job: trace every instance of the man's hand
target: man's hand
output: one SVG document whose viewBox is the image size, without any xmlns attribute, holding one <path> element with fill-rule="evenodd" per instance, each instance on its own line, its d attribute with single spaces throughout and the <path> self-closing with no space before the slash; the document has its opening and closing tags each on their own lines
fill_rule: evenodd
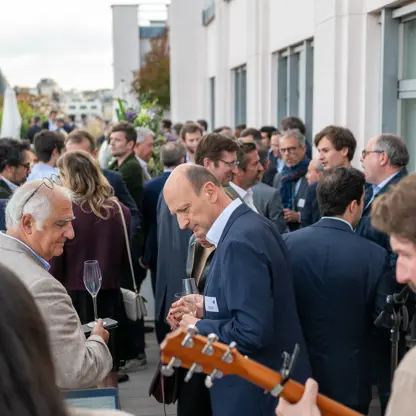
<svg viewBox="0 0 416 416">
<path fill-rule="evenodd" d="M 91 330 L 91 335 L 97 335 L 103 339 L 106 344 L 108 344 L 109 336 L 109 332 L 103 327 L 103 323 L 102 319 L 99 319 L 96 324 L 92 331 Z"/>
<path fill-rule="evenodd" d="M 198 318 L 202 318 L 203 314 L 203 295 L 188 295 L 183 297 L 176 302 L 171 305 L 168 315 L 166 319 L 169 324 L 173 330 L 178 328 L 183 316 L 187 314 L 194 316 Z"/>
<path fill-rule="evenodd" d="M 276 410 L 276 416 L 322 416 L 316 404 L 316 402 L 318 391 L 318 384 L 312 379 L 308 379 L 305 386 L 305 390 L 301 400 L 295 404 L 291 404 L 282 398 L 279 399 L 279 404 Z"/>
<path fill-rule="evenodd" d="M 195 325 L 200 319 L 188 314 L 184 314 L 186 315 L 183 315 L 182 319 L 180 322 L 180 326 L 186 328 L 190 325 Z"/>
<path fill-rule="evenodd" d="M 289 209 L 284 209 L 283 211 L 285 220 L 290 223 L 300 223 L 300 215 L 299 213 Z"/>
</svg>

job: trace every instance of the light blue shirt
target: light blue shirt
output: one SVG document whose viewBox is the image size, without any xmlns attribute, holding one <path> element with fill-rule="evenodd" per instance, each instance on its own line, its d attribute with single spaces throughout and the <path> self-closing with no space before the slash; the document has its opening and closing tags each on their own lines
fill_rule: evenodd
<svg viewBox="0 0 416 416">
<path fill-rule="evenodd" d="M 19 186 L 13 183 L 8 180 L 3 176 L 2 177 L 3 180 L 13 192 L 17 189 L 19 188 Z"/>
<path fill-rule="evenodd" d="M 320 219 L 329 219 L 342 222 L 348 225 L 351 229 L 351 231 L 355 231 L 354 230 L 351 224 L 347 221 L 341 218 L 335 217 L 331 217 L 325 216 Z"/>
<path fill-rule="evenodd" d="M 400 171 L 399 171 L 390 176 L 380 183 L 381 184 L 375 185 L 373 183 L 373 197 L 375 197 L 380 191 L 382 189 L 388 184 L 388 182 L 392 180 Z"/>
<path fill-rule="evenodd" d="M 34 180 L 47 178 L 50 179 L 54 176 L 59 176 L 59 172 L 57 169 L 46 164 L 35 164 L 31 172 L 28 176 L 26 182 L 29 182 Z"/>
<path fill-rule="evenodd" d="M 227 223 L 231 216 L 234 211 L 242 204 L 241 200 L 237 198 L 227 206 L 224 210 L 216 220 L 211 227 L 206 236 L 206 240 L 217 247 Z"/>
<path fill-rule="evenodd" d="M 43 268 L 47 271 L 51 270 L 50 269 L 50 264 L 45 260 L 41 257 L 26 244 L 20 240 L 7 234 L 2 231 L 1 230 L 1 234 L 6 237 L 12 239 L 16 241 L 22 245 L 30 251 L 42 265 Z"/>
</svg>

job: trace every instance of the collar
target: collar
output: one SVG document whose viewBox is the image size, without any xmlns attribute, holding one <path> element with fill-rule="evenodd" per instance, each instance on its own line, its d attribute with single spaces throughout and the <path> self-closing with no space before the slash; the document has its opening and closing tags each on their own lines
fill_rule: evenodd
<svg viewBox="0 0 416 416">
<path fill-rule="evenodd" d="M 5 182 L 12 191 L 14 191 L 19 188 L 19 186 L 11 182 L 3 176 L 2 177 L 3 181 Z"/>
<path fill-rule="evenodd" d="M 214 245 L 217 247 L 220 240 L 223 232 L 230 218 L 233 213 L 242 203 L 241 199 L 236 199 L 230 203 L 223 211 L 220 215 L 215 221 L 207 233 L 206 237 L 207 241 Z"/>
<path fill-rule="evenodd" d="M 323 219 L 329 220 L 333 220 L 342 222 L 346 224 L 350 227 L 351 231 L 355 231 L 354 230 L 351 224 L 347 221 L 341 218 L 335 217 L 331 217 L 325 216 L 320 219 L 324 220 Z"/>
<path fill-rule="evenodd" d="M 377 185 L 373 184 L 373 192 L 376 194 L 382 189 L 397 175 L 402 171 L 399 171 L 395 173 L 387 178 L 379 184 Z M 375 191 L 376 189 L 376 193 Z"/>
<path fill-rule="evenodd" d="M 131 160 L 136 160 L 136 156 L 134 152 L 131 152 L 123 162 L 122 162 L 120 166 L 119 163 L 117 159 L 115 161 L 115 165 L 118 169 L 119 168 L 127 162 Z"/>
<path fill-rule="evenodd" d="M 244 199 L 248 193 L 249 192 L 245 190 L 235 184 L 236 183 L 230 182 L 229 184 L 238 194 L 241 199 Z"/>
<path fill-rule="evenodd" d="M 147 168 L 147 164 L 148 166 L 147 162 L 146 162 L 139 157 L 137 155 L 136 158 L 139 162 L 143 168 Z"/>
<path fill-rule="evenodd" d="M 30 174 L 28 176 L 27 181 L 29 181 L 37 179 L 42 179 L 46 177 L 50 178 L 53 175 L 59 175 L 57 168 L 51 166 L 46 164 L 35 164 L 32 169 Z"/>
<path fill-rule="evenodd" d="M 186 153 L 185 163 L 194 164 L 195 164 L 195 162 L 191 160 L 189 156 L 189 152 Z"/>
<path fill-rule="evenodd" d="M 169 168 L 164 168 L 164 171 L 162 172 L 166 173 L 170 173 L 174 170 L 173 169 Z"/>
<path fill-rule="evenodd" d="M 0 231 L 0 234 L 10 239 L 14 240 L 25 247 L 26 248 L 32 253 L 41 264 L 43 268 L 47 271 L 51 270 L 50 269 L 50 264 L 40 256 L 30 247 L 25 243 L 18 239 L 7 234 L 2 231 Z"/>
</svg>

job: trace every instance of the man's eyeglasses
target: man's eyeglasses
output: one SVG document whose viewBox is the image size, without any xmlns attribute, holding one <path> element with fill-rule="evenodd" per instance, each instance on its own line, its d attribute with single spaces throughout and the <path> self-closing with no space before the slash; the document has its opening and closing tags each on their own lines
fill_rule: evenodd
<svg viewBox="0 0 416 416">
<path fill-rule="evenodd" d="M 28 203 L 34 196 L 43 185 L 50 189 L 51 190 L 53 189 L 55 185 L 57 185 L 61 186 L 61 183 L 59 178 L 57 175 L 53 175 L 49 178 L 43 178 L 41 183 L 40 184 L 30 195 L 22 206 L 21 217 L 23 217 L 23 214 L 24 208 Z"/>
<path fill-rule="evenodd" d="M 231 168 L 234 168 L 239 166 L 239 162 L 238 161 L 230 162 L 225 161 L 221 159 L 218 159 L 226 165 Z"/>
<path fill-rule="evenodd" d="M 23 167 L 27 170 L 30 170 L 30 163 L 23 163 L 19 165 Z"/>
<path fill-rule="evenodd" d="M 365 159 L 367 155 L 372 153 L 376 153 L 380 154 L 385 152 L 381 150 L 378 150 L 368 151 L 364 149 L 365 150 L 362 150 L 361 154 L 363 159 Z"/>
<path fill-rule="evenodd" d="M 295 152 L 298 147 L 294 146 L 294 147 L 283 148 L 279 148 L 279 150 L 282 154 L 287 152 L 290 153 L 291 153 Z"/>
</svg>

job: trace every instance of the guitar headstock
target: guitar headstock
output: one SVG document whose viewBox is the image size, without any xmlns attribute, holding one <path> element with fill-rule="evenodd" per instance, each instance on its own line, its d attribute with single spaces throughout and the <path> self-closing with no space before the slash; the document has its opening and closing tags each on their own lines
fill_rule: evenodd
<svg viewBox="0 0 416 416">
<path fill-rule="evenodd" d="M 194 373 L 202 373 L 209 374 L 206 381 L 207 387 L 211 387 L 215 378 L 220 378 L 224 375 L 228 375 L 233 374 L 245 377 L 247 370 L 244 364 L 245 358 L 237 351 L 235 342 L 228 346 L 218 342 L 218 338 L 215 334 L 211 334 L 206 337 L 201 336 L 197 334 L 196 326 L 190 325 L 187 330 L 180 328 L 169 334 L 161 344 L 161 360 L 165 365 L 162 369 L 162 373 L 166 376 L 172 375 L 175 367 L 183 367 L 189 369 L 186 380 L 190 379 Z"/>
</svg>

